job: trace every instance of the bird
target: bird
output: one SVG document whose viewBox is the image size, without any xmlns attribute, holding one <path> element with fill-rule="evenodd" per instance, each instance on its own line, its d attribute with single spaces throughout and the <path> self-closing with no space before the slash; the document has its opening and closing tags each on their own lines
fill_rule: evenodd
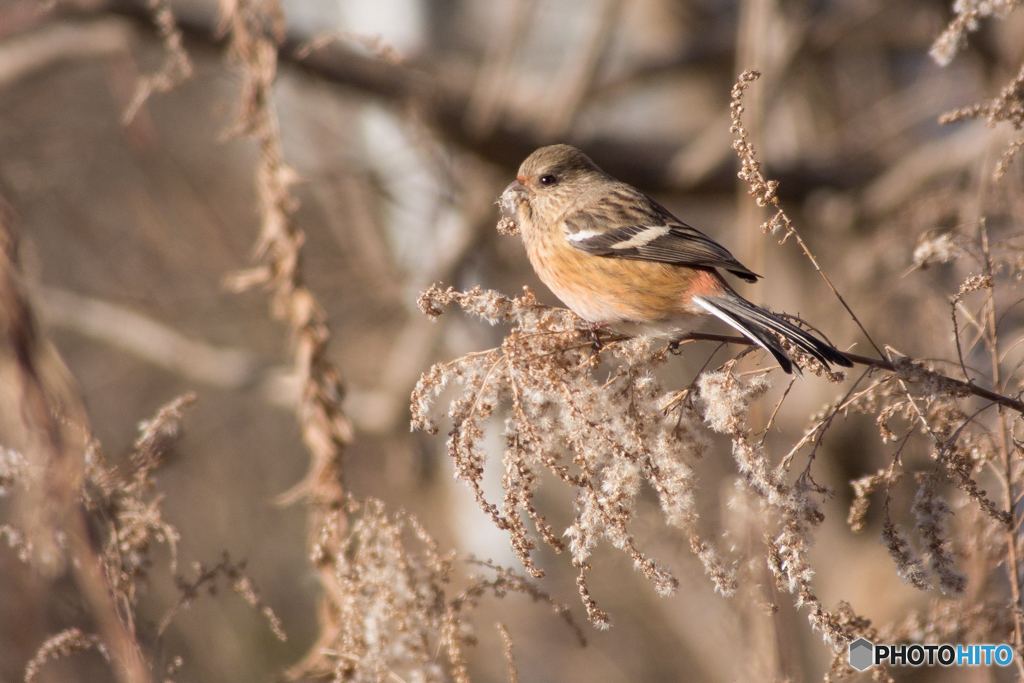
<svg viewBox="0 0 1024 683">
<path fill-rule="evenodd" d="M 832 364 L 852 368 L 852 362 L 834 347 L 771 312 L 744 299 L 727 283 L 720 270 L 752 284 L 762 277 L 738 262 L 725 247 L 682 221 L 647 194 L 605 173 L 585 153 L 570 145 L 558 144 L 538 148 L 523 161 L 513 182 L 503 191 L 499 203 L 504 216 L 518 225 L 530 263 L 543 283 L 594 331 L 604 326 L 628 334 L 646 334 L 676 341 L 693 328 L 694 317 L 711 315 L 719 318 L 771 354 L 785 373 L 793 373 L 793 361 L 776 336 L 816 358 L 827 368 Z"/>
</svg>

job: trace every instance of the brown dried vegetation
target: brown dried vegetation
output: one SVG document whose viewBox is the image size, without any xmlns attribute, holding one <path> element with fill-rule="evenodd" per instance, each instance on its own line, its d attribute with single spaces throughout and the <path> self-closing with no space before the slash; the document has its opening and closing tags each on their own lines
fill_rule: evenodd
<svg viewBox="0 0 1024 683">
<path fill-rule="evenodd" d="M 1024 678 L 1022 505 L 1024 453 L 1020 293 L 1024 264 L 1021 139 L 1011 140 L 997 163 L 900 190 L 891 179 L 907 169 L 895 163 L 856 200 L 879 246 L 855 246 L 880 261 L 899 244 L 913 261 L 904 281 L 912 313 L 892 324 L 874 310 L 859 318 L 869 296 L 841 290 L 851 273 L 830 278 L 785 208 L 785 181 L 772 180 L 759 159 L 762 105 L 749 102 L 761 73 L 745 70 L 732 88 L 729 121 L 746 202 L 768 210 L 760 232 L 797 245 L 801 264 L 823 279 L 835 317 L 821 324 L 855 336 L 873 355 L 849 355 L 859 366 L 846 377 L 790 349 L 805 378 L 788 382 L 743 338 L 697 333 L 677 345 L 582 329 L 573 313 L 543 304 L 528 286 L 518 298 L 479 286 L 464 291 L 429 283 L 416 304 L 437 327 L 468 323 L 446 311 L 454 306 L 502 331 L 495 348 L 448 355 L 422 374 L 411 395 L 411 426 L 432 436 L 445 429 L 450 466 L 527 574 L 445 549 L 427 517 L 355 490 L 346 454 L 360 448 L 359 428 L 386 434 L 401 412 L 383 401 L 369 418 L 352 418 L 368 395 L 346 398 L 324 306 L 309 279 L 299 173 L 286 162 L 286 134 L 275 95 L 283 59 L 299 60 L 318 77 L 357 81 L 402 103 L 421 148 L 465 195 L 444 200 L 458 205 L 467 226 L 487 224 L 486 238 L 466 232 L 443 243 L 448 255 L 416 272 L 424 253 L 406 259 L 408 284 L 465 277 L 472 252 L 493 237 L 486 165 L 450 144 L 486 154 L 511 139 L 526 144 L 571 131 L 591 95 L 624 3 L 603 2 L 576 64 L 563 75 L 573 83 L 545 117 L 507 126 L 518 105 L 503 98 L 537 3 L 517 1 L 512 20 L 470 86 L 422 73 L 381 40 L 349 33 L 296 45 L 277 2 L 223 0 L 216 26 L 237 85 L 237 115 L 224 138 L 252 143 L 252 185 L 259 225 L 251 267 L 222 277 L 234 293 L 261 287 L 288 337 L 291 391 L 272 399 L 292 408 L 310 462 L 305 476 L 277 501 L 305 506 L 307 567 L 316 575 L 317 624 L 277 676 L 338 681 L 468 681 L 487 669 L 468 649 L 487 640 L 474 626 L 478 612 L 495 621 L 502 676 L 519 681 L 516 661 L 536 672 L 552 667 L 518 642 L 511 601 L 483 602 L 516 593 L 551 609 L 575 648 L 588 640 L 559 596 L 559 579 L 572 576 L 590 624 L 604 630 L 624 612 L 602 576 L 629 588 L 604 545 L 622 553 L 658 596 L 701 599 L 682 547 L 704 574 L 713 612 L 739 614 L 731 634 L 759 661 L 733 669 L 712 656 L 705 673 L 736 678 L 795 679 L 814 669 L 830 680 L 850 677 L 844 646 L 859 636 L 879 642 L 1009 642 L 1016 651 L 1017 679 Z M 178 553 L 189 542 L 173 523 L 156 475 L 176 450 L 191 392 L 160 407 L 122 458 L 108 457 L 93 434 L 81 392 L 37 320 L 13 212 L 4 207 L 0 221 L 0 381 L 0 496 L 6 497 L 1 535 L 11 556 L 76 612 L 51 619 L 21 668 L 25 681 L 44 680 L 59 664 L 99 655 L 118 681 L 138 683 L 192 676 L 171 635 L 186 611 L 225 584 L 266 622 L 260 628 L 281 642 L 288 640 L 279 608 L 249 574 L 254 564 L 220 552 L 176 577 Z M 123 121 L 143 145 L 153 96 L 182 86 L 197 71 L 169 1 L 153 0 L 142 7 L 114 5 L 103 10 L 145 11 L 163 45 L 162 65 L 123 98 Z M 884 572 L 919 592 L 890 610 L 868 601 L 873 615 L 821 577 L 842 575 L 844 588 L 857 593 L 856 574 L 837 567 L 814 546 L 855 547 L 835 520 L 845 516 L 850 532 L 876 534 L 889 557 Z M 1009 20 L 1020 2 L 956 2 L 953 19 L 931 48 L 934 59 L 947 65 L 988 16 Z M 388 356 L 382 386 L 400 395 L 425 366 L 438 337 L 414 320 L 394 336 L 410 345 Z M 1024 64 L 994 99 L 944 114 L 943 124 L 983 117 L 987 125 L 1024 129 Z M 836 441 L 853 438 L 870 463 L 840 472 Z M 795 607 L 826 645 L 812 651 L 790 617 Z M 700 182 L 684 149 L 665 176 Z M 239 390 L 254 381 L 257 363 L 241 362 L 239 377 L 218 380 Z M 914 359 L 884 339 L 946 358 Z M 942 311 L 940 327 L 914 317 L 927 307 Z M 875 680 L 892 680 L 899 672 L 875 668 Z M 830 40 L 825 32 L 807 40 L 819 49 Z M 218 628 L 192 628 L 193 643 Z M 601 653 L 584 655 L 598 669 L 607 661 Z M 497 232 L 515 235 L 516 227 L 503 219 Z M 801 650 L 819 666 L 796 664 Z M 779 73 L 788 66 L 760 51 Z M 534 607 L 527 622 L 549 618 Z M 37 44 L 54 53 L 52 35 Z M 740 352 L 716 360 L 723 347 Z"/>
</svg>

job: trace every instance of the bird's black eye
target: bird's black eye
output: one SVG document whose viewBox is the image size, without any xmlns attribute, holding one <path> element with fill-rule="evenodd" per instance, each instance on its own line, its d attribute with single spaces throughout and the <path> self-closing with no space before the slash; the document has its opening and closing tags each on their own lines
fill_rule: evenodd
<svg viewBox="0 0 1024 683">
<path fill-rule="evenodd" d="M 544 186 L 550 186 L 556 184 L 558 180 L 556 176 L 551 174 L 548 174 L 540 177 L 539 182 Z"/>
</svg>

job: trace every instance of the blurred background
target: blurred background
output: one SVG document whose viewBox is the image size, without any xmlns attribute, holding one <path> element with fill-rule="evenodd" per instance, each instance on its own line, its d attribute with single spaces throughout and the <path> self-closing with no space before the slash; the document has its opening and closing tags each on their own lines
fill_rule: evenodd
<svg viewBox="0 0 1024 683">
<path fill-rule="evenodd" d="M 527 154 L 539 145 L 567 141 L 585 150 L 604 170 L 647 191 L 689 224 L 711 235 L 766 280 L 741 289 L 748 298 L 814 322 L 840 348 L 868 355 L 871 348 L 796 246 L 760 233 L 766 216 L 745 193 L 729 129 L 729 94 L 739 71 L 755 67 L 764 75 L 746 94 L 744 121 L 787 210 L 820 263 L 875 339 L 913 357 L 955 358 L 947 303 L 966 273 L 951 265 L 915 270 L 914 254 L 922 235 L 975 222 L 989 212 L 997 229 L 1019 229 L 1024 213 L 1020 159 L 993 190 L 990 172 L 1015 131 L 975 121 L 940 127 L 939 114 L 996 96 L 1024 62 L 1024 10 L 986 19 L 949 66 L 939 67 L 927 53 L 952 16 L 948 0 L 291 0 L 283 3 L 289 29 L 275 91 L 286 160 L 295 168 L 307 281 L 329 314 L 332 358 L 344 375 L 356 438 L 346 458 L 347 491 L 416 513 L 445 548 L 515 566 L 508 543 L 453 477 L 441 437 L 409 432 L 408 394 L 429 364 L 499 344 L 504 331 L 452 312 L 433 324 L 415 308 L 416 295 L 430 284 L 489 287 L 514 296 L 530 285 L 544 303 L 559 304 L 532 273 L 518 238 L 498 235 L 496 198 Z M 0 4 L 0 186 L 18 219 L 23 267 L 43 326 L 80 384 L 94 431 L 112 462 L 129 454 L 140 421 L 186 390 L 199 395 L 184 421 L 185 435 L 157 476 L 165 513 L 180 532 L 179 572 L 188 576 L 193 562 L 216 563 L 224 551 L 240 561 L 283 623 L 289 642 L 277 643 L 261 616 L 228 591 L 200 601 L 177 617 L 151 656 L 159 667 L 181 655 L 176 681 L 274 681 L 309 648 L 316 634 L 317 579 L 307 559 L 305 507 L 279 507 L 273 500 L 301 478 L 309 461 L 299 439 L 286 331 L 268 317 L 265 293 L 227 293 L 224 276 L 249 264 L 258 226 L 251 142 L 225 139 L 236 112 L 238 80 L 214 35 L 217 7 L 212 0 L 174 1 L 195 75 L 171 91 L 154 95 L 129 125 L 121 125 L 139 76 L 158 71 L 166 53 L 142 4 L 47 4 L 7 0 Z M 665 527 L 650 496 L 635 531 L 644 549 L 673 568 L 683 583 L 677 596 L 660 599 L 623 554 L 602 547 L 595 556 L 590 590 L 614 621 L 610 631 L 588 630 L 585 650 L 549 610 L 521 597 L 485 601 L 475 617 L 480 643 L 471 653 L 474 681 L 508 680 L 495 620 L 509 626 L 521 681 L 814 680 L 827 669 L 831 654 L 786 596 L 773 596 L 770 582 L 733 599 L 718 597 L 683 541 Z M 932 598 L 902 585 L 878 539 L 879 515 L 871 511 L 867 532 L 855 536 L 845 524 L 852 479 L 887 465 L 893 448 L 880 446 L 873 420 L 851 418 L 832 431 L 816 461 L 815 479 L 834 488 L 816 551 L 816 586 L 826 606 L 844 600 L 877 624 L 901 621 Z M 84 619 L 64 585 L 39 579 L 9 551 L 0 554 L 0 680 L 16 681 L 45 636 Z M 735 466 L 724 441 L 698 466 L 708 534 L 729 529 Z M 778 458 L 799 438 L 809 416 L 845 390 L 810 376 L 795 386 L 768 446 Z M 140 606 L 140 634 L 150 636 L 177 595 L 162 548 Z M 542 586 L 584 619 L 568 558 L 541 551 Z M 47 665 L 42 680 L 110 680 L 103 658 L 94 652 Z M 666 381 L 687 385 L 715 347 L 691 345 L 672 361 Z M 564 529 L 572 504 L 552 486 L 538 503 Z M 489 475 L 491 500 L 500 501 L 500 461 Z M 965 672 L 904 671 L 907 681 Z M 911 445 L 903 460 L 928 459 L 926 448 Z M 778 600 L 783 610 L 770 618 L 761 605 Z"/>
</svg>

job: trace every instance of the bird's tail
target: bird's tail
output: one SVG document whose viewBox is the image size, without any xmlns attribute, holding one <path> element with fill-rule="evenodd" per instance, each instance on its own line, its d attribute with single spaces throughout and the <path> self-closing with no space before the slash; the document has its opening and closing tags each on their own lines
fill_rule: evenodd
<svg viewBox="0 0 1024 683">
<path fill-rule="evenodd" d="M 794 325 L 747 301 L 730 289 L 714 296 L 694 297 L 693 301 L 743 334 L 772 354 L 786 373 L 792 373 L 792 360 L 773 335 L 778 335 L 815 358 L 825 365 L 834 364 L 850 368 L 854 364 L 835 348 Z"/>
</svg>

